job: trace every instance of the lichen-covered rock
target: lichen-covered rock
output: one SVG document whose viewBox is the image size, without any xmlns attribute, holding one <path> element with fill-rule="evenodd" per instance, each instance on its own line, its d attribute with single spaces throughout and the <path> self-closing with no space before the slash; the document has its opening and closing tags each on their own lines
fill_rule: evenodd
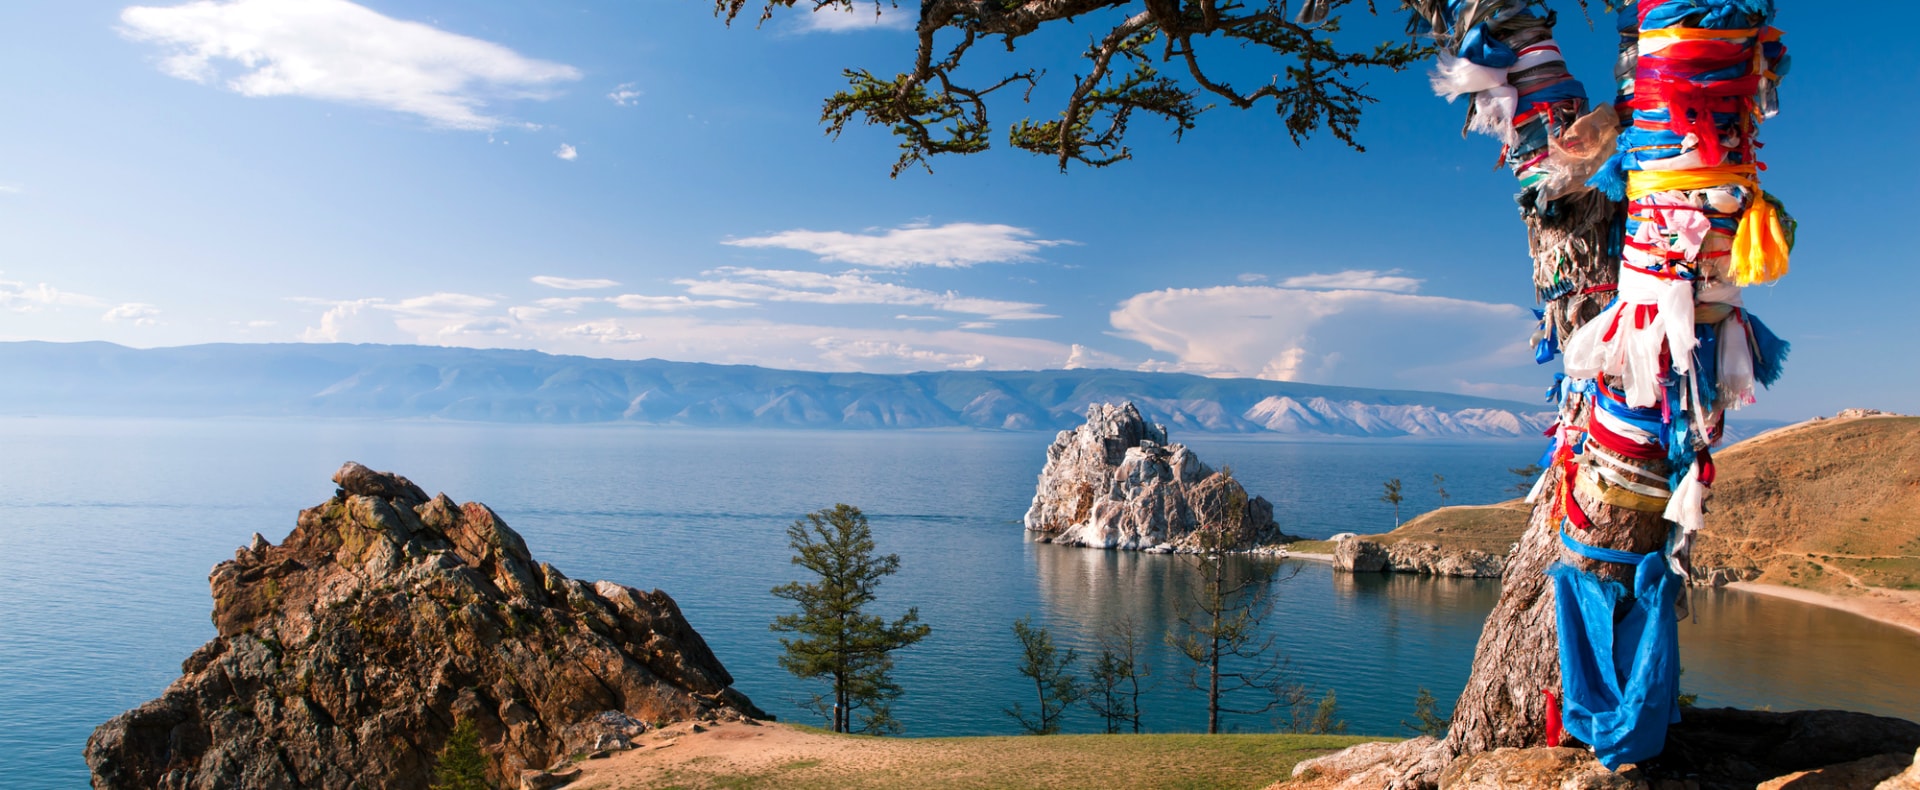
<svg viewBox="0 0 1920 790">
<path fill-rule="evenodd" d="M 646 592 L 608 582 L 583 584 L 532 558 L 522 538 L 484 505 L 428 496 L 405 478 L 349 462 L 333 479 L 340 486 L 329 501 L 301 512 L 296 529 L 277 547 L 258 537 L 210 575 L 218 636 L 191 655 L 163 695 L 98 727 L 84 750 L 95 787 L 182 790 L 423 786 L 456 721 L 475 721 L 496 778 L 506 780 L 581 751 L 630 739 L 649 722 L 765 715 L 731 687 L 732 678 L 664 592 Z"/>
<path fill-rule="evenodd" d="M 1075 430 L 1061 432 L 1050 447 L 1024 527 L 1038 541 L 1102 548 L 1191 551 L 1201 547 L 1201 529 L 1226 531 L 1225 546 L 1239 550 L 1286 540 L 1274 522 L 1272 505 L 1263 498 L 1250 496 L 1230 475 L 1214 471 L 1181 444 L 1168 444 L 1165 427 L 1147 423 L 1131 402 L 1120 405 L 1096 404 L 1089 407 L 1087 422 Z"/>
</svg>

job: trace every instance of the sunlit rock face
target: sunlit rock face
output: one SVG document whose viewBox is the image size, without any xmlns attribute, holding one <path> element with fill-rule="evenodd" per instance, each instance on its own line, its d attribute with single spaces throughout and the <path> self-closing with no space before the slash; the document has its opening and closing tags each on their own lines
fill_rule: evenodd
<svg viewBox="0 0 1920 790">
<path fill-rule="evenodd" d="M 333 479 L 339 487 L 328 501 L 300 513 L 296 529 L 277 547 L 259 536 L 212 570 L 216 638 L 193 653 L 161 697 L 113 719 L 94 731 L 84 752 L 96 788 L 324 788 L 425 786 L 437 754 L 458 722 L 474 721 L 496 779 L 510 779 L 581 752 L 625 747 L 652 722 L 765 716 L 731 686 L 732 678 L 664 591 L 646 592 L 610 582 L 582 583 L 533 558 L 521 537 L 485 505 L 429 496 L 406 478 L 348 462 Z"/>
<path fill-rule="evenodd" d="M 1090 405 L 1085 424 L 1073 430 L 1060 432 L 1050 447 L 1033 502 L 1023 521 L 1034 540 L 1089 547 L 1152 551 L 1196 551 L 1203 545 L 1204 531 L 1222 532 L 1223 546 L 1233 550 L 1246 550 L 1285 539 L 1274 522 L 1272 505 L 1262 497 L 1250 497 L 1233 477 L 1213 470 L 1183 445 L 1168 443 L 1166 427 L 1148 423 L 1132 403 Z"/>
</svg>

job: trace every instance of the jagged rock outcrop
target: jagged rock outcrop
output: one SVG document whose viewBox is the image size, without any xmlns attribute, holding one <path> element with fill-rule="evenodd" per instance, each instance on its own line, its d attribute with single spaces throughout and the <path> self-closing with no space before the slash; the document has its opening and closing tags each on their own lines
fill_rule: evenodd
<svg viewBox="0 0 1920 790">
<path fill-rule="evenodd" d="M 582 583 L 532 558 L 522 538 L 485 505 L 430 496 L 405 478 L 349 463 L 333 478 L 339 487 L 329 501 L 300 513 L 296 529 L 277 547 L 258 535 L 210 575 L 218 636 L 192 654 L 162 696 L 116 717 L 94 731 L 84 752 L 96 788 L 165 788 L 169 790 L 424 787 L 438 752 L 459 720 L 475 722 L 496 779 L 514 779 L 580 752 L 622 747 L 654 721 L 765 716 L 732 687 L 732 678 L 664 591 L 645 592 L 610 582 Z"/>
<path fill-rule="evenodd" d="M 1148 423 L 1131 401 L 1120 405 L 1096 404 L 1089 407 L 1086 423 L 1075 430 L 1060 432 L 1048 450 L 1033 502 L 1023 521 L 1034 540 L 1090 547 L 1164 551 L 1192 551 L 1201 547 L 1201 529 L 1225 531 L 1225 544 L 1236 551 L 1286 540 L 1274 522 L 1272 505 L 1262 497 L 1251 497 L 1230 475 L 1214 471 L 1183 445 L 1168 443 L 1165 426 Z"/>
<path fill-rule="evenodd" d="M 1505 571 L 1506 557 L 1471 548 L 1449 548 L 1434 544 L 1409 541 L 1385 544 L 1371 540 L 1355 538 L 1338 542 L 1334 554 L 1336 568 L 1353 573 L 1388 572 L 1474 578 L 1498 578 Z"/>
</svg>

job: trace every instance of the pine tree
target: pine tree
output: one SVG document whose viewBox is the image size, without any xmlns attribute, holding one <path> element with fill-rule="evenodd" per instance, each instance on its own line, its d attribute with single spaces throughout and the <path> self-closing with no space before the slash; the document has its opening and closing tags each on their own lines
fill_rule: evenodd
<svg viewBox="0 0 1920 790">
<path fill-rule="evenodd" d="M 1438 495 L 1441 507 L 1445 507 L 1449 499 L 1449 492 L 1445 489 L 1444 484 L 1445 478 L 1441 474 L 1435 473 L 1433 477 L 1434 486 Z"/>
<path fill-rule="evenodd" d="M 1258 715 L 1281 709 L 1294 709 L 1306 699 L 1304 689 L 1289 681 L 1284 660 L 1272 636 L 1264 632 L 1264 621 L 1273 608 L 1272 586 L 1298 574 L 1297 566 L 1285 577 L 1275 579 L 1271 572 L 1230 574 L 1227 553 L 1230 525 L 1240 524 L 1246 500 L 1241 490 L 1222 509 L 1222 523 L 1204 525 L 1199 529 L 1198 582 L 1167 641 L 1192 663 L 1186 679 L 1189 688 L 1205 691 L 1208 703 L 1207 733 L 1220 733 L 1221 714 Z M 1250 703 L 1232 702 L 1251 697 Z"/>
<path fill-rule="evenodd" d="M 470 718 L 458 723 L 437 755 L 431 788 L 435 790 L 493 790 L 494 786 L 487 776 L 489 761 L 480 746 L 478 728 Z"/>
<path fill-rule="evenodd" d="M 1049 735 L 1059 733 L 1066 710 L 1084 697 L 1085 689 L 1073 673 L 1073 667 L 1078 658 L 1077 652 L 1069 647 L 1063 655 L 1056 647 L 1050 631 L 1045 627 L 1033 628 L 1030 615 L 1014 622 L 1013 629 L 1022 646 L 1023 654 L 1020 673 L 1033 681 L 1037 708 L 1029 713 L 1018 701 L 1004 712 L 1015 719 L 1029 735 Z"/>
<path fill-rule="evenodd" d="M 1329 689 L 1316 706 L 1311 716 L 1304 721 L 1297 721 L 1292 729 L 1296 732 L 1311 734 L 1343 734 L 1347 732 L 1348 726 L 1347 722 L 1338 718 L 1338 701 L 1334 690 Z"/>
<path fill-rule="evenodd" d="M 1396 530 L 1400 524 L 1400 505 L 1404 498 L 1402 491 L 1402 481 L 1398 478 L 1388 479 L 1384 484 L 1384 492 L 1379 501 L 1393 505 L 1395 522 Z"/>
<path fill-rule="evenodd" d="M 1402 720 L 1402 726 L 1418 734 L 1444 738 L 1447 730 L 1449 717 L 1437 713 L 1437 701 L 1427 688 L 1420 687 L 1416 696 L 1413 722 Z"/>
<path fill-rule="evenodd" d="M 773 589 L 773 595 L 795 602 L 800 612 L 778 616 L 770 628 L 777 632 L 797 634 L 797 638 L 782 637 L 781 666 L 801 679 L 826 679 L 830 682 L 829 695 L 815 695 L 808 705 L 829 719 L 832 731 L 888 734 L 900 731 L 900 724 L 891 714 L 891 702 L 903 693 L 891 677 L 893 651 L 918 643 L 931 629 L 918 621 L 917 607 L 890 623 L 865 611 L 882 579 L 898 571 L 898 555 L 874 556 L 875 547 L 866 517 L 857 507 L 839 504 L 796 520 L 786 531 L 795 554 L 791 561 L 818 576 L 814 583 L 793 582 Z"/>
<path fill-rule="evenodd" d="M 1151 667 L 1145 656 L 1145 646 L 1138 629 L 1138 622 L 1130 616 L 1107 625 L 1098 636 L 1100 652 L 1093 662 L 1086 699 L 1090 708 L 1105 721 L 1106 732 L 1113 735 L 1122 732 L 1129 726 L 1134 734 L 1142 732 L 1140 699 L 1146 688 L 1142 682 L 1151 675 Z"/>
</svg>

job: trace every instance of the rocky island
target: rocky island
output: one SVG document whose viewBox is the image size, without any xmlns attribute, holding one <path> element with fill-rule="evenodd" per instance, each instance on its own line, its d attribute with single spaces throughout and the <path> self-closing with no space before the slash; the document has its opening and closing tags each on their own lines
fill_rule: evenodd
<svg viewBox="0 0 1920 790">
<path fill-rule="evenodd" d="M 1088 547 L 1162 552 L 1191 552 L 1201 548 L 1204 530 L 1223 530 L 1227 547 L 1242 551 L 1290 540 L 1274 522 L 1272 505 L 1262 497 L 1251 497 L 1229 473 L 1212 469 L 1181 444 L 1169 444 L 1166 427 L 1147 422 L 1132 402 L 1117 405 L 1102 403 L 1089 406 L 1086 423 L 1071 431 L 1061 431 L 1047 451 L 1047 461 L 1039 477 L 1036 494 L 1024 518 L 1025 529 L 1037 541 Z"/>
<path fill-rule="evenodd" d="M 671 721 L 767 718 L 750 700 L 731 688 L 732 678 L 668 595 L 604 581 L 584 584 L 534 560 L 522 538 L 485 505 L 431 496 L 405 478 L 348 462 L 334 477 L 335 496 L 300 513 L 296 529 L 277 547 L 259 535 L 211 572 L 217 637 L 185 659 L 181 676 L 158 698 L 114 718 L 94 731 L 84 751 L 95 788 L 175 789 L 425 787 L 438 753 L 459 723 L 473 722 L 493 775 L 504 786 L 553 787 L 565 781 L 568 756 L 627 747 L 648 728 Z"/>
</svg>

